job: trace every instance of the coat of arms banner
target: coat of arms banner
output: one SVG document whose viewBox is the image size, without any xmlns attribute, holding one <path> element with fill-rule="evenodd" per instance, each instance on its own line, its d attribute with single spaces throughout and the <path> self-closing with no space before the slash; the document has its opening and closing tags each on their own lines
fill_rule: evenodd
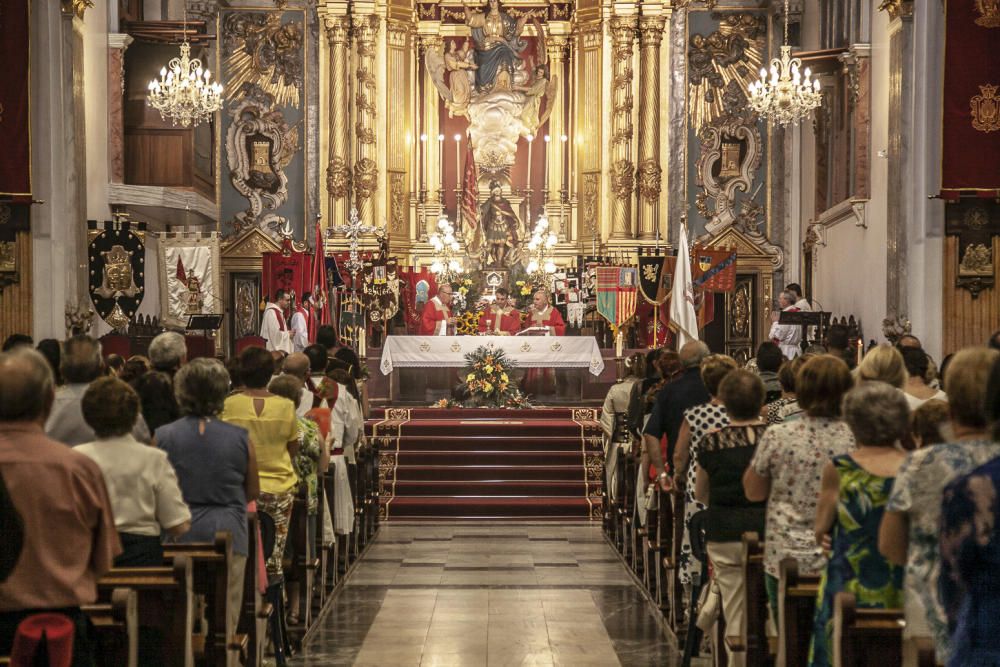
<svg viewBox="0 0 1000 667">
<path fill-rule="evenodd" d="M 596 286 L 597 290 L 597 312 L 608 321 L 613 327 L 619 327 L 625 322 L 632 318 L 636 311 L 638 283 L 637 268 L 628 266 L 602 266 L 597 268 Z"/>
<path fill-rule="evenodd" d="M 946 3 L 946 35 L 943 101 L 943 149 L 942 196 L 947 199 L 956 199 L 963 194 L 996 197 L 1000 194 L 1000 47 L 1000 10 L 997 3 L 978 0 L 956 0 Z"/>
<path fill-rule="evenodd" d="M 96 312 L 113 328 L 120 331 L 125 329 L 141 304 L 144 294 L 145 250 L 144 239 L 144 224 L 135 225 L 126 221 L 106 222 L 100 225 L 95 220 L 88 221 L 89 237 L 88 255 L 89 291 Z"/>
</svg>

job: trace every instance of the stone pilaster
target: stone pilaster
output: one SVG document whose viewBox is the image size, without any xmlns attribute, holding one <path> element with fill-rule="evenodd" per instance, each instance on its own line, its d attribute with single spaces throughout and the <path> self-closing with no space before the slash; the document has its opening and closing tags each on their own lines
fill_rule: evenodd
<svg viewBox="0 0 1000 667">
<path fill-rule="evenodd" d="M 640 18 L 639 29 L 640 48 L 638 166 L 637 170 L 639 218 L 638 237 L 643 240 L 655 238 L 659 222 L 659 204 L 661 189 L 662 169 L 660 163 L 660 129 L 659 116 L 660 102 L 659 69 L 660 49 L 664 28 L 664 19 L 658 16 Z"/>
<path fill-rule="evenodd" d="M 632 237 L 631 216 L 636 169 L 632 159 L 633 115 L 633 45 L 636 36 L 637 18 L 633 16 L 616 16 L 611 19 L 610 28 L 612 41 L 611 124 L 611 135 L 610 140 L 612 213 L 611 239 L 624 239 Z"/>
<path fill-rule="evenodd" d="M 125 52 L 134 39 L 129 34 L 111 33 L 108 37 L 108 160 L 109 181 L 113 183 L 124 183 L 124 94 L 125 90 L 124 69 L 124 60 Z"/>
<path fill-rule="evenodd" d="M 688 10 L 682 6 L 672 10 L 669 23 L 670 57 L 669 111 L 667 180 L 668 194 L 668 222 L 667 237 L 669 242 L 674 243 L 677 235 L 676 230 L 687 213 L 687 143 L 688 139 L 687 116 L 688 112 L 687 95 L 687 32 Z"/>
<path fill-rule="evenodd" d="M 544 186 L 546 198 L 545 205 L 546 215 L 553 225 L 552 229 L 564 240 L 566 227 L 561 215 L 566 209 L 563 202 L 564 196 L 568 188 L 566 158 L 571 146 L 561 141 L 561 137 L 567 134 L 565 115 L 564 75 L 566 59 L 567 37 L 557 32 L 562 23 L 553 22 L 550 35 L 547 39 L 547 57 L 551 74 L 560 80 L 555 94 L 551 100 L 552 110 L 548 120 L 548 132 L 551 140 L 545 145 L 548 168 L 548 178 Z M 529 228 L 534 220 L 528 220 Z"/>
<path fill-rule="evenodd" d="M 386 119 L 387 169 L 387 184 L 385 198 L 386 220 L 390 236 L 396 241 L 409 240 L 408 205 L 410 189 L 408 176 L 412 143 L 407 140 L 407 130 L 411 125 L 409 104 L 395 104 L 393 113 L 388 114 Z M 392 92 L 393 97 L 401 101 L 410 99 L 411 84 L 409 74 L 409 54 L 412 50 L 410 41 L 411 27 L 405 22 L 390 19 L 387 23 L 387 89 Z"/>
<path fill-rule="evenodd" d="M 440 132 L 439 99 L 437 89 L 430 74 L 424 64 L 422 57 L 417 65 L 422 79 L 422 92 L 420 122 L 415 134 L 418 154 L 421 158 L 417 164 L 421 203 L 418 203 L 418 214 L 422 219 L 422 224 L 417 224 L 423 237 L 434 231 L 439 214 L 444 207 L 441 200 L 440 147 L 437 136 Z M 435 23 L 435 32 L 420 34 L 420 52 L 422 56 L 429 49 L 441 50 L 443 46 L 443 38 L 436 30 L 438 26 Z M 420 134 L 426 134 L 426 142 L 420 142 Z"/>
</svg>

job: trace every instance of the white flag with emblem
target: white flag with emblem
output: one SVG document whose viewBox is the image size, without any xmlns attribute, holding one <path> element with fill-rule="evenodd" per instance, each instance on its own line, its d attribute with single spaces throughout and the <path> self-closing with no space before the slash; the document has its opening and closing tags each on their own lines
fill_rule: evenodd
<svg viewBox="0 0 1000 667">
<path fill-rule="evenodd" d="M 678 333 L 678 349 L 687 342 L 699 340 L 698 320 L 694 305 L 694 290 L 690 262 L 686 224 L 682 225 L 678 242 L 678 254 L 676 262 L 671 294 L 670 311 L 670 326 Z"/>
</svg>

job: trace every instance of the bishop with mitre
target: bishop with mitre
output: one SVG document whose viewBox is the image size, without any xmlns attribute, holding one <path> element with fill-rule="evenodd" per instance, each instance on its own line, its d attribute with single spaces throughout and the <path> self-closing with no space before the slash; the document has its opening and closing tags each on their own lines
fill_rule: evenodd
<svg viewBox="0 0 1000 667">
<path fill-rule="evenodd" d="M 430 336 L 443 336 L 449 333 L 449 325 L 455 324 L 455 319 L 451 313 L 451 304 L 453 296 L 453 289 L 450 284 L 446 283 L 438 287 L 437 295 L 426 302 L 422 311 L 419 331 L 419 335 Z"/>
<path fill-rule="evenodd" d="M 509 292 L 504 288 L 496 288 L 494 303 L 486 308 L 479 320 L 478 330 L 481 335 L 516 335 L 521 327 L 521 313 L 509 305 Z"/>
<path fill-rule="evenodd" d="M 529 308 L 527 318 L 524 324 L 524 329 L 543 327 L 547 328 L 549 335 L 563 336 L 565 332 L 565 323 L 559 311 L 550 304 L 548 295 L 545 290 L 539 289 L 534 294 L 531 308 Z"/>
</svg>

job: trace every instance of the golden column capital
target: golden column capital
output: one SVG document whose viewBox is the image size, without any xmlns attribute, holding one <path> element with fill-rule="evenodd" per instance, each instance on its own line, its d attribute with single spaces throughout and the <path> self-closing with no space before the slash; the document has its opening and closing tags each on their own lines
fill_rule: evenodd
<svg viewBox="0 0 1000 667">
<path fill-rule="evenodd" d="M 663 16 L 649 16 L 640 18 L 638 28 L 640 44 L 640 48 L 659 48 L 662 41 L 663 34 L 665 27 L 665 20 Z"/>
<path fill-rule="evenodd" d="M 346 15 L 326 15 L 324 18 L 324 26 L 328 42 L 331 46 L 339 44 L 345 44 L 349 41 L 350 35 L 350 17 Z"/>
<path fill-rule="evenodd" d="M 638 16 L 614 16 L 610 22 L 609 28 L 612 41 L 612 65 L 611 100 L 612 104 L 610 148 L 611 152 L 611 190 L 614 196 L 612 203 L 612 238 L 622 239 L 630 237 L 632 201 L 635 188 L 635 167 L 632 157 L 632 142 L 634 130 L 632 120 L 634 71 L 632 67 L 633 49 L 638 23 Z"/>
</svg>

